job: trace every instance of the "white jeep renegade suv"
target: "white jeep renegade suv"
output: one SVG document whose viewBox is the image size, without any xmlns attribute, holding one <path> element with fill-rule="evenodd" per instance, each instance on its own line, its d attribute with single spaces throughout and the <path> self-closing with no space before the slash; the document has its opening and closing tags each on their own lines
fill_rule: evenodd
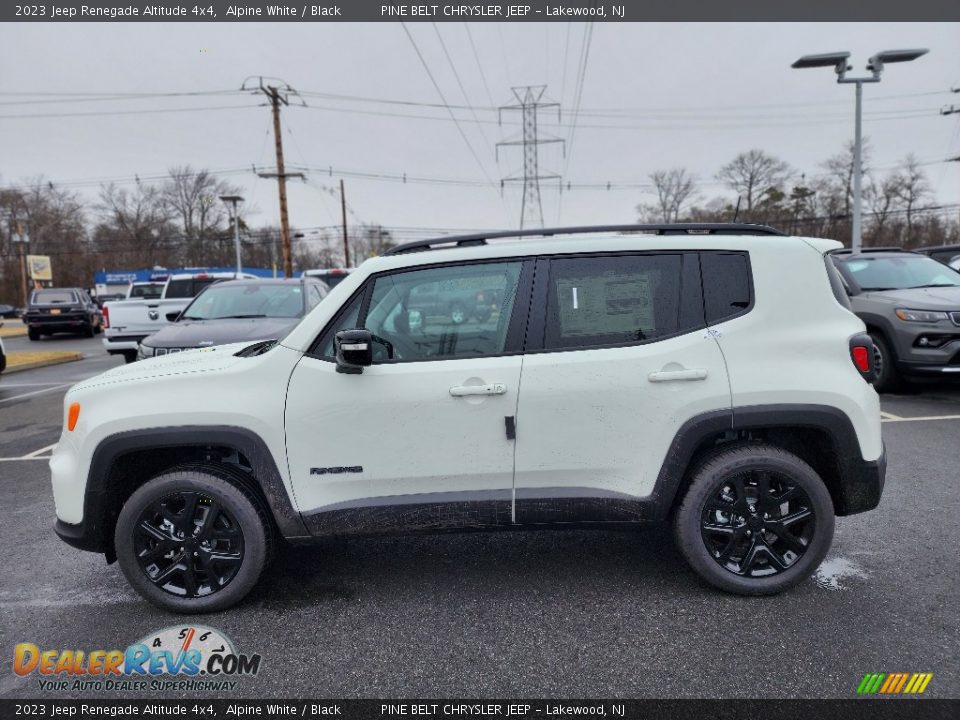
<svg viewBox="0 0 960 720">
<path fill-rule="evenodd" d="M 252 589 L 281 538 L 298 544 L 328 535 L 579 525 L 607 526 L 670 520 L 684 556 L 703 579 L 723 590 L 746 594 L 774 594 L 810 576 L 831 544 L 835 517 L 874 509 L 881 496 L 885 471 L 878 398 L 871 385 L 873 347 L 824 254 L 840 243 L 785 235 L 753 225 L 670 225 L 581 228 L 498 233 L 411 243 L 365 263 L 339 284 L 295 329 L 276 342 L 214 347 L 119 367 L 74 386 L 65 397 L 65 428 L 50 463 L 60 538 L 119 563 L 130 584 L 153 604 L 178 612 L 207 612 L 234 605 Z M 409 304 L 420 288 L 491 303 L 460 322 Z"/>
</svg>

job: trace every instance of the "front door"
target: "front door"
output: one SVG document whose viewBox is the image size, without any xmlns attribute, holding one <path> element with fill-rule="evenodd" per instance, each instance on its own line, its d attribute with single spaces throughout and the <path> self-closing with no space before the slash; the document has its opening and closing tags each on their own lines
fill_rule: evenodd
<svg viewBox="0 0 960 720">
<path fill-rule="evenodd" d="M 516 415 L 522 359 L 521 350 L 532 263 L 517 261 L 422 267 L 372 277 L 336 317 L 312 350 L 297 365 L 289 382 L 286 417 L 288 459 L 296 499 L 310 530 L 316 534 L 489 526 L 510 523 L 515 444 L 506 431 L 506 419 Z M 374 364 L 359 374 L 337 373 L 332 339 L 339 329 L 366 328 L 377 338 Z"/>
</svg>

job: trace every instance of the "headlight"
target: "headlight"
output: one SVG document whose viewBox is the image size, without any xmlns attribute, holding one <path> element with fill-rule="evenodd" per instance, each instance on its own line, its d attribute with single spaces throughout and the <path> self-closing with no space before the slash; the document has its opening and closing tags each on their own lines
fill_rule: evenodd
<svg viewBox="0 0 960 720">
<path fill-rule="evenodd" d="M 901 320 L 905 321 L 924 322 L 936 322 L 948 319 L 947 312 L 937 311 L 914 310 L 899 308 L 895 310 L 896 316 Z"/>
</svg>

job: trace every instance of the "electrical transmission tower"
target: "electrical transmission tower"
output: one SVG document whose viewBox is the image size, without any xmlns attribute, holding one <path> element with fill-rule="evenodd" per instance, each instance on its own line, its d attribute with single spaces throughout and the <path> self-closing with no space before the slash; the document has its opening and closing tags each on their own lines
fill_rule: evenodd
<svg viewBox="0 0 960 720">
<path fill-rule="evenodd" d="M 244 81 L 241 90 L 262 93 L 267 97 L 272 108 L 277 168 L 277 173 L 257 173 L 261 177 L 278 179 L 283 269 L 286 278 L 292 277 L 292 257 L 287 204 L 286 177 L 305 177 L 301 172 L 289 173 L 285 172 L 280 121 L 280 104 L 289 105 L 290 96 L 295 96 L 304 107 L 306 104 L 295 90 L 286 83 L 279 81 L 281 86 L 264 84 L 265 77 L 259 77 L 257 85 L 253 85 L 250 78 Z"/>
<path fill-rule="evenodd" d="M 507 182 L 523 182 L 520 228 L 543 227 L 543 215 L 540 191 L 540 180 L 560 180 L 560 175 L 550 172 L 541 174 L 539 167 L 538 150 L 539 145 L 554 143 L 565 144 L 563 139 L 552 137 L 540 137 L 538 131 L 538 113 L 540 109 L 557 107 L 558 123 L 560 118 L 560 104 L 553 102 L 540 102 L 547 86 L 512 87 L 517 103 L 499 107 L 499 118 L 502 126 L 503 111 L 522 111 L 522 139 L 504 141 L 497 144 L 497 159 L 499 160 L 499 146 L 522 145 L 524 155 L 523 176 L 513 175 L 501 179 L 501 191 Z"/>
</svg>

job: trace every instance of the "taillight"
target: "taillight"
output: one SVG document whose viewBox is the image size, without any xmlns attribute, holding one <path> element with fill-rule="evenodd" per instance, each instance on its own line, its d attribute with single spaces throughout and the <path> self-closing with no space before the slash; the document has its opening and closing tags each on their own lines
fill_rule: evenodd
<svg viewBox="0 0 960 720">
<path fill-rule="evenodd" d="M 108 306 L 104 305 L 101 310 L 102 314 L 102 320 L 103 320 L 102 324 L 103 328 L 110 328 L 109 319 L 109 311 Z"/>
<path fill-rule="evenodd" d="M 861 372 L 865 373 L 870 371 L 870 360 L 869 353 L 866 347 L 860 346 L 854 346 L 851 351 L 854 363 Z"/>
<path fill-rule="evenodd" d="M 864 379 L 868 382 L 874 382 L 876 378 L 876 369 L 874 360 L 875 356 L 875 347 L 872 338 L 865 333 L 856 335 L 850 339 L 850 353 L 851 359 L 855 367 Z"/>
</svg>

